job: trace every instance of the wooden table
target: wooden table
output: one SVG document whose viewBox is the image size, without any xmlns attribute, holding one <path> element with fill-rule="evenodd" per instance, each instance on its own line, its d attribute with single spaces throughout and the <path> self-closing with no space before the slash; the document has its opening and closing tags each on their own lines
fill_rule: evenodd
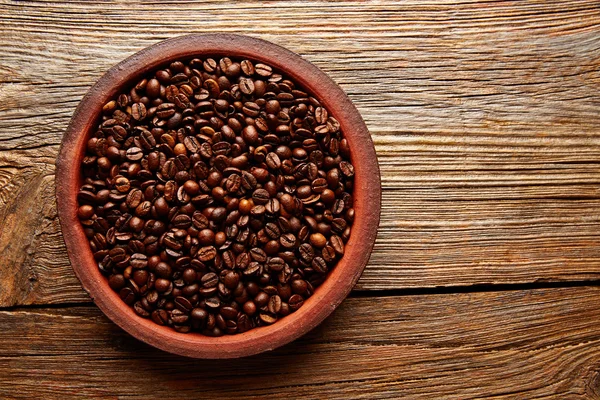
<svg viewBox="0 0 600 400">
<path fill-rule="evenodd" d="M 94 397 L 121 398 L 401 398 L 598 398 L 600 394 L 600 27 L 600 4 L 596 1 L 477 2 L 473 1 L 343 2 L 306 1 L 288 2 L 92 2 L 56 3 L 0 0 L 0 349 L 0 398 L 26 397 L 45 398 Z M 199 361 L 169 355 L 136 341 L 111 323 L 89 300 L 70 268 L 58 223 L 54 195 L 54 162 L 66 124 L 83 94 L 110 66 L 148 45 L 178 34 L 233 31 L 270 40 L 297 52 L 320 67 L 342 86 L 359 108 L 373 136 L 381 167 L 384 191 L 381 227 L 371 261 L 351 297 L 320 327 L 298 341 L 273 352 L 241 360 Z"/>
</svg>

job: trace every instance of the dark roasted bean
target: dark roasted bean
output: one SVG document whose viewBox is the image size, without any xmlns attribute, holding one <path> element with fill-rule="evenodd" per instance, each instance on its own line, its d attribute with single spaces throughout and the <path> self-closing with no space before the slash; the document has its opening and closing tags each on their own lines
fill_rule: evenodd
<svg viewBox="0 0 600 400">
<path fill-rule="evenodd" d="M 257 189 L 252 193 L 252 198 L 255 204 L 259 205 L 263 205 L 267 203 L 270 197 L 268 192 L 264 189 Z"/>
<path fill-rule="evenodd" d="M 304 299 L 298 294 L 294 294 L 289 298 L 288 302 L 289 308 L 290 306 L 291 311 L 295 311 L 303 305 Z"/>
<path fill-rule="evenodd" d="M 198 257 L 202 262 L 206 262 L 212 260 L 216 257 L 217 253 L 215 247 L 213 246 L 208 246 L 206 247 L 202 247 L 198 252 Z"/>
<path fill-rule="evenodd" d="M 332 235 L 330 239 L 331 246 L 334 250 L 340 256 L 344 254 L 344 244 L 342 240 L 339 236 L 335 235 Z"/>
</svg>

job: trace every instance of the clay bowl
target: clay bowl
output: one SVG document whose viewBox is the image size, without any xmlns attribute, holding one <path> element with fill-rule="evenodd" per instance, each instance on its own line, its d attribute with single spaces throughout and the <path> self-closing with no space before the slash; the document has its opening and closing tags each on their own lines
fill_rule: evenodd
<svg viewBox="0 0 600 400">
<path fill-rule="evenodd" d="M 379 170 L 373 143 L 366 126 L 355 107 L 343 91 L 326 75 L 315 66 L 294 53 L 272 43 L 244 36 L 224 34 L 182 36 L 153 45 L 133 55 L 110 69 L 88 92 L 78 106 L 65 133 L 57 162 L 56 189 L 58 212 L 68 254 L 75 273 L 97 306 L 115 323 L 137 339 L 168 352 L 195 358 L 233 358 L 247 356 L 273 349 L 288 343 L 305 334 L 322 322 L 347 296 L 359 278 L 368 261 L 375 239 L 379 220 L 381 191 Z M 248 59 L 269 64 L 315 95 L 339 122 L 351 148 L 351 157 L 355 170 L 354 206 L 355 216 L 352 232 L 343 257 L 324 282 L 297 312 L 283 318 L 272 325 L 257 328 L 241 334 L 218 337 L 208 337 L 194 333 L 183 334 L 138 316 L 109 287 L 106 279 L 100 273 L 76 214 L 77 206 L 76 195 L 81 184 L 80 166 L 84 155 L 87 140 L 98 122 L 102 106 L 124 86 L 131 86 L 144 74 L 177 59 L 187 59 L 208 56 L 227 56 Z"/>
</svg>

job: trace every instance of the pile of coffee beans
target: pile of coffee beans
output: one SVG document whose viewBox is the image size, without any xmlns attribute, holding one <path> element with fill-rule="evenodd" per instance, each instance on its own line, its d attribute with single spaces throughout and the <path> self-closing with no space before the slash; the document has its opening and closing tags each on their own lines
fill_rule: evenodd
<svg viewBox="0 0 600 400">
<path fill-rule="evenodd" d="M 299 309 L 342 257 L 354 217 L 352 192 L 354 171 L 348 144 L 337 121 L 312 95 L 264 63 L 222 57 L 173 62 L 147 76 L 103 105 L 97 130 L 91 135 L 82 164 L 83 184 L 78 193 L 78 214 L 98 266 L 111 288 L 140 316 L 183 333 L 193 331 L 212 336 L 241 333 L 259 326 L 269 325 Z"/>
</svg>

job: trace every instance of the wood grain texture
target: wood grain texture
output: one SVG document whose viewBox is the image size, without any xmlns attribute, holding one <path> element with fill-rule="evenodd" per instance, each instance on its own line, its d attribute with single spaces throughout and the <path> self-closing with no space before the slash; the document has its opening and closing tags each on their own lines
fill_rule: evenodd
<svg viewBox="0 0 600 400">
<path fill-rule="evenodd" d="M 349 299 L 323 325 L 300 340 L 279 350 L 240 360 L 202 361 L 172 356 L 137 342 L 108 321 L 95 307 L 22 309 L 0 312 L 0 323 L 3 327 L 3 344 L 0 348 L 0 397 L 5 398 L 165 398 L 271 398 L 344 399 L 351 398 L 472 399 L 485 397 L 494 399 L 597 398 L 600 394 L 600 309 L 597 305 L 600 288 L 583 287 L 565 289 Z"/>
<path fill-rule="evenodd" d="M 53 164 L 62 135 L 80 98 L 106 69 L 139 49 L 163 39 L 186 33 L 235 32 L 265 38 L 297 52 L 327 72 L 351 96 L 371 130 L 381 166 L 384 191 L 381 229 L 372 258 L 357 288 L 367 290 L 564 280 L 595 280 L 600 278 L 600 202 L 600 96 L 600 7 L 596 1 L 465 2 L 269 2 L 195 2 L 15 2 L 0 0 L 0 283 L 0 306 L 86 301 L 86 297 L 70 269 L 58 227 L 53 196 Z"/>
</svg>

